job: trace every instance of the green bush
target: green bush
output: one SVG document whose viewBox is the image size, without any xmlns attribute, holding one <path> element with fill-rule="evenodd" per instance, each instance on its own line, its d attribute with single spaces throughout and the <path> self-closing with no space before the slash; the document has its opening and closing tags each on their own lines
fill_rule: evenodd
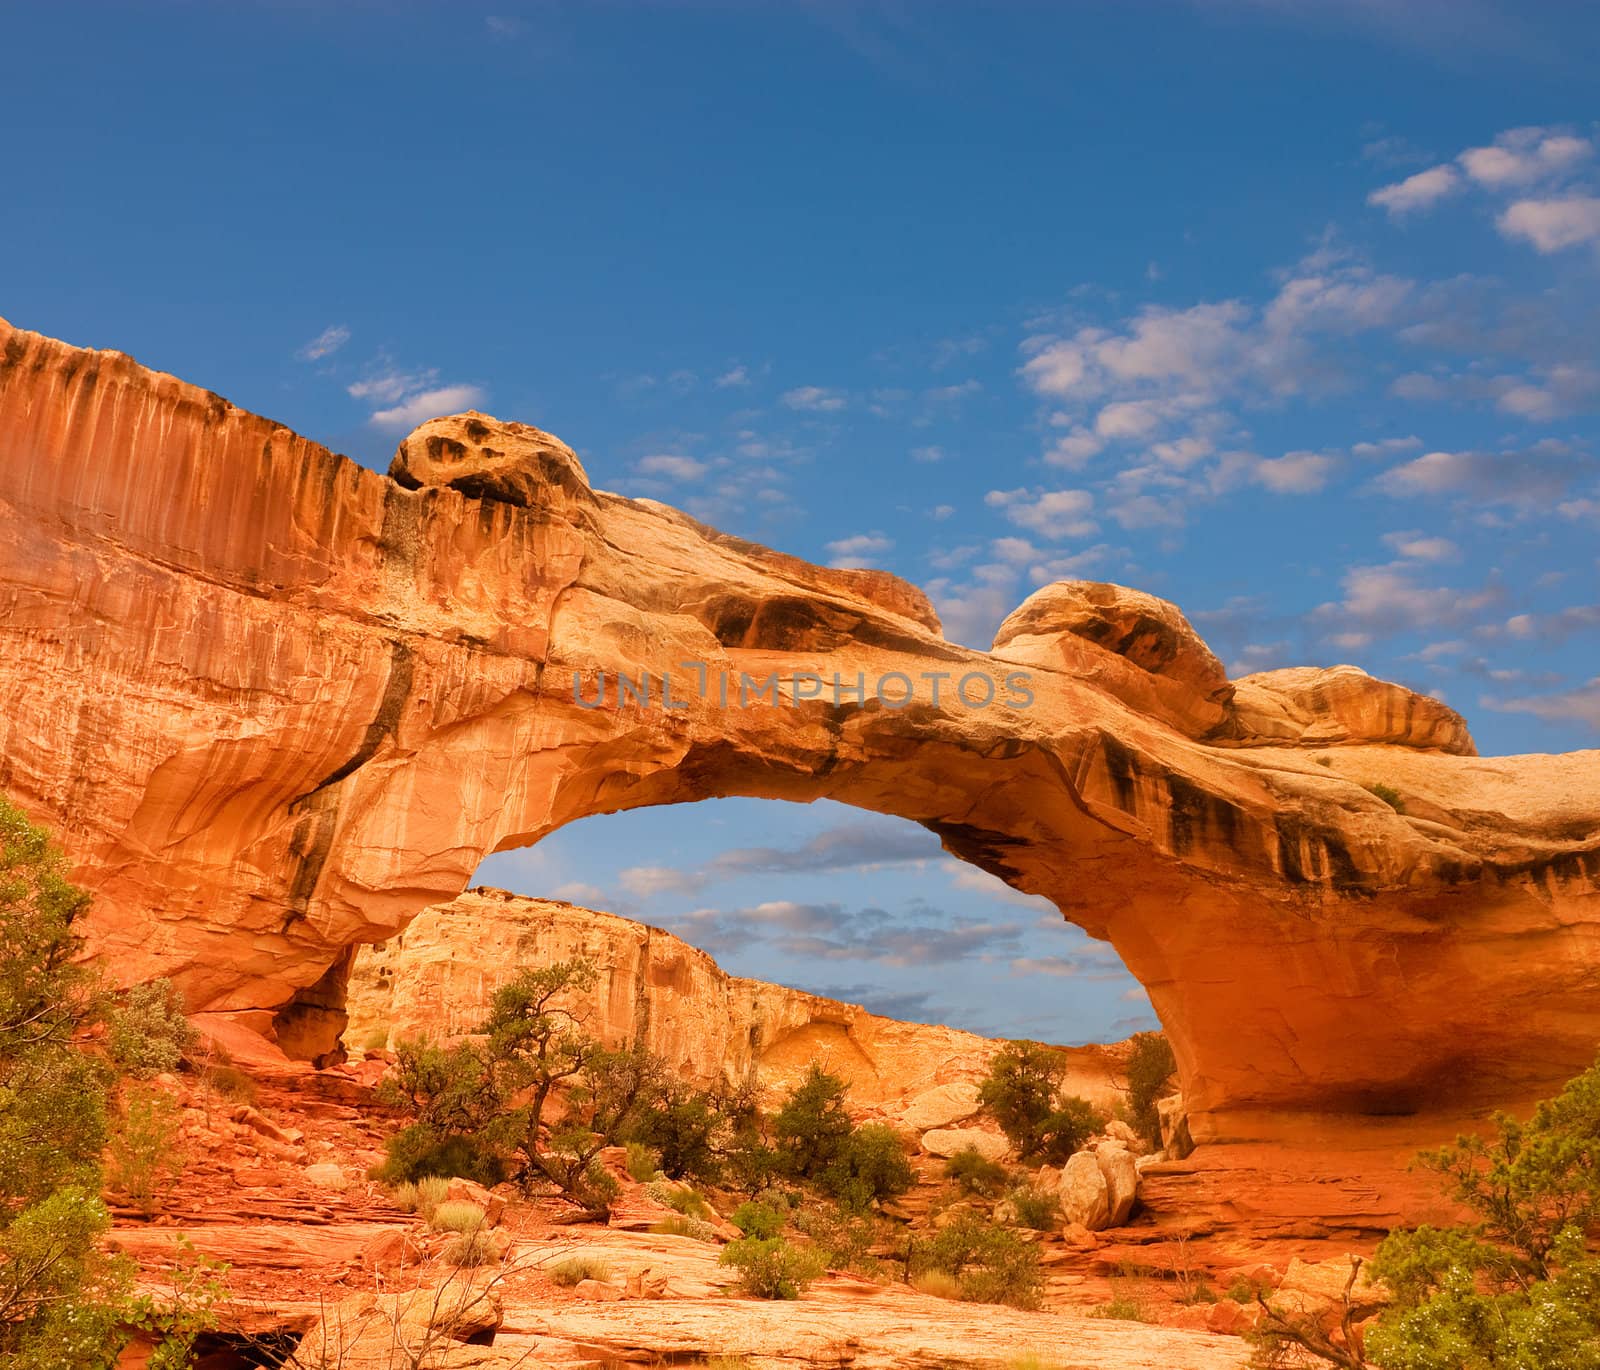
<svg viewBox="0 0 1600 1370">
<path fill-rule="evenodd" d="M 1129 1111 L 1133 1127 L 1151 1146 L 1159 1146 L 1161 1141 L 1160 1121 L 1156 1101 L 1173 1091 L 1173 1078 L 1176 1072 L 1176 1061 L 1170 1044 L 1161 1032 L 1142 1032 L 1135 1035 L 1127 1069 L 1129 1088 Z"/>
<path fill-rule="evenodd" d="M 730 1221 L 746 1235 L 762 1239 L 776 1237 L 788 1223 L 788 1212 L 767 1203 L 751 1200 L 741 1204 L 733 1211 Z"/>
<path fill-rule="evenodd" d="M 1116 1295 L 1108 1302 L 1095 1307 L 1089 1315 L 1095 1318 L 1145 1322 L 1150 1321 L 1151 1317 L 1148 1309 L 1142 1302 L 1128 1295 Z"/>
<path fill-rule="evenodd" d="M 420 1180 L 428 1176 L 466 1178 L 487 1186 L 495 1185 L 505 1178 L 505 1164 L 499 1155 L 479 1136 L 441 1133 L 420 1122 L 403 1128 L 386 1142 L 386 1159 L 371 1171 L 372 1178 L 389 1183 Z"/>
<path fill-rule="evenodd" d="M 980 1102 L 1000 1126 L 1022 1160 L 1059 1165 L 1083 1145 L 1088 1138 L 1105 1125 L 1107 1119 L 1083 1098 L 1060 1093 L 1066 1067 L 1061 1051 L 1032 1042 L 1013 1041 L 997 1053 L 979 1090 Z"/>
<path fill-rule="evenodd" d="M 1036 1246 L 1010 1229 L 987 1220 L 969 1209 L 960 1213 L 930 1239 L 913 1246 L 908 1263 L 913 1274 L 934 1270 L 956 1278 L 964 1301 L 996 1303 L 1027 1309 L 1039 1307 L 1044 1285 Z"/>
<path fill-rule="evenodd" d="M 907 1192 L 916 1180 L 905 1145 L 893 1129 L 881 1124 L 867 1124 L 847 1134 L 838 1152 L 816 1177 L 817 1187 L 850 1208 L 860 1211 Z"/>
<path fill-rule="evenodd" d="M 974 1146 L 968 1145 L 947 1160 L 944 1169 L 945 1177 L 954 1183 L 966 1194 L 994 1197 L 1003 1190 L 1007 1177 L 1007 1171 L 1003 1165 L 986 1157 Z"/>
<path fill-rule="evenodd" d="M 723 1137 L 731 1123 L 726 1096 L 691 1089 L 679 1080 L 664 1080 L 653 1098 L 644 1102 L 629 1135 L 654 1150 L 660 1170 L 671 1179 L 689 1179 L 708 1184 L 719 1183 L 725 1168 L 722 1157 Z"/>
<path fill-rule="evenodd" d="M 869 1276 L 879 1273 L 880 1263 L 870 1254 L 878 1239 L 877 1227 L 872 1218 L 849 1204 L 842 1203 L 832 1207 L 814 1206 L 804 1208 L 794 1219 L 794 1226 L 809 1239 L 825 1258 L 830 1267 L 850 1270 Z"/>
<path fill-rule="evenodd" d="M 1600 1259 L 1589 1243 L 1600 1224 L 1600 1065 L 1599 1061 L 1553 1099 L 1540 1104 L 1526 1124 L 1500 1114 L 1493 1138 L 1467 1137 L 1423 1156 L 1422 1163 L 1445 1178 L 1448 1197 L 1472 1215 L 1470 1223 L 1447 1229 L 1428 1227 L 1392 1233 L 1379 1248 L 1370 1272 L 1393 1291 L 1394 1303 L 1367 1337 L 1368 1354 L 1389 1370 L 1441 1370 L 1463 1364 L 1490 1367 L 1538 1366 L 1540 1370 L 1592 1370 L 1600 1340 Z"/>
<path fill-rule="evenodd" d="M 1367 782 L 1362 787 L 1388 805 L 1398 814 L 1402 815 L 1406 814 L 1406 807 L 1401 795 L 1395 788 L 1387 784 L 1379 782 Z"/>
<path fill-rule="evenodd" d="M 719 1263 L 733 1267 L 739 1271 L 739 1285 L 747 1293 L 762 1299 L 798 1299 L 808 1284 L 822 1273 L 822 1263 L 816 1253 L 794 1247 L 782 1237 L 766 1238 L 746 1237 L 725 1246 Z"/>
<path fill-rule="evenodd" d="M 107 1033 L 107 1048 L 114 1061 L 124 1073 L 140 1079 L 175 1070 L 194 1045 L 198 1036 L 185 1016 L 182 1001 L 169 980 L 159 979 L 129 988 L 110 1012 Z"/>
<path fill-rule="evenodd" d="M 134 1266 L 103 1245 L 111 1222 L 99 1195 L 104 1180 L 100 1159 L 108 1137 L 108 1102 L 117 1079 L 112 1067 L 77 1045 L 95 1025 L 105 1023 L 109 1035 L 111 1010 L 93 972 L 83 961 L 76 926 L 90 899 L 66 879 L 64 857 L 22 811 L 0 796 L 0 1364 L 33 1370 L 113 1364 L 135 1329 L 148 1331 L 157 1344 L 150 1364 L 166 1368 L 186 1364 L 194 1336 L 212 1324 L 207 1280 L 190 1281 L 195 1265 L 185 1261 L 174 1275 L 175 1302 L 161 1311 L 133 1293 Z M 149 1157 L 146 1147 L 129 1143 L 126 1162 Z"/>
<path fill-rule="evenodd" d="M 1030 1184 L 1021 1184 L 1009 1191 L 1007 1197 L 1021 1225 L 1037 1231 L 1051 1231 L 1059 1224 L 1061 1217 L 1060 1203 L 1056 1194 L 1045 1188 Z"/>
</svg>

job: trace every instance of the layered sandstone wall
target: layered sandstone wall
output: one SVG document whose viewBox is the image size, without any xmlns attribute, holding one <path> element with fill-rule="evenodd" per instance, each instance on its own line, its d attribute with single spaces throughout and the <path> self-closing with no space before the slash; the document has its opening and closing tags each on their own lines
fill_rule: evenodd
<svg viewBox="0 0 1600 1370">
<path fill-rule="evenodd" d="M 446 1040 L 470 1033 L 485 1019 L 493 992 L 520 969 L 582 958 L 600 971 L 594 990 L 576 999 L 587 1028 L 612 1046 L 641 1041 L 681 1076 L 701 1087 L 752 1079 L 767 1093 L 784 1093 L 815 1060 L 850 1084 L 852 1106 L 872 1108 L 923 1131 L 965 1120 L 977 1111 L 976 1089 L 1000 1043 L 968 1032 L 879 1016 L 859 1006 L 724 972 L 714 959 L 669 932 L 611 914 L 492 889 L 475 889 L 425 910 L 394 938 L 358 951 L 349 977 L 347 1041 L 359 1047 L 424 1035 Z M 1122 1047 L 1064 1047 L 1068 1089 L 1110 1110 L 1122 1101 Z"/>
<path fill-rule="evenodd" d="M 487 852 L 526 844 L 586 814 L 727 795 L 836 800 L 922 822 L 956 855 L 1055 902 L 1067 917 L 1112 944 L 1149 993 L 1174 1043 L 1199 1136 L 1237 1135 L 1287 1111 L 1396 1112 L 1546 1090 L 1591 1060 L 1600 1031 L 1600 753 L 1479 759 L 1459 717 L 1440 704 L 1347 668 L 1229 680 L 1176 607 L 1116 586 L 1045 586 L 1009 619 L 990 654 L 946 643 L 921 592 L 883 573 L 828 570 L 720 534 L 665 506 L 593 490 L 572 450 L 539 430 L 471 414 L 429 422 L 404 442 L 387 479 L 176 378 L 0 325 L 0 788 L 60 833 L 95 900 L 91 939 L 120 977 L 174 976 L 195 1007 L 247 1015 L 309 1055 L 336 1035 L 350 947 L 393 937 L 423 908 L 455 898 Z M 741 708 L 710 693 L 678 709 L 580 706 L 603 676 L 659 674 L 686 660 L 733 673 L 906 674 L 918 687 L 907 707 L 796 698 Z M 969 709 L 933 699 L 930 673 L 1004 675 L 1030 671 L 1033 707 Z M 1380 783 L 1404 796 L 1403 814 L 1370 790 Z"/>
</svg>

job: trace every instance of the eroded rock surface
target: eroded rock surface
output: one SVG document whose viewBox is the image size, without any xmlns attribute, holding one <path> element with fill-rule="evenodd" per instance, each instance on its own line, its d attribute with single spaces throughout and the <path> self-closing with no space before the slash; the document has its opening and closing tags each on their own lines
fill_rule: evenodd
<svg viewBox="0 0 1600 1370">
<path fill-rule="evenodd" d="M 1478 759 L 1459 719 L 1434 702 L 1348 672 L 1227 683 L 1176 608 L 1112 586 L 1049 587 L 1011 618 L 993 654 L 945 642 L 921 592 L 881 572 L 828 570 L 720 534 L 665 506 L 592 490 L 570 448 L 540 431 L 471 414 L 432 421 L 407 439 L 392 480 L 119 353 L 84 351 L 0 324 L 0 787 L 59 833 L 96 901 L 90 934 L 124 979 L 173 975 L 195 1008 L 242 1014 L 307 1056 L 333 1044 L 351 945 L 393 937 L 424 907 L 456 897 L 488 851 L 526 844 L 585 814 L 726 795 L 843 802 L 924 823 L 957 855 L 1041 896 L 1116 950 L 1146 987 L 1174 1042 L 1196 1140 L 1261 1133 L 1293 1114 L 1425 1111 L 1447 1096 L 1505 1102 L 1546 1091 L 1590 1061 L 1600 1030 L 1600 753 Z M 869 683 L 902 672 L 915 694 L 903 707 L 808 697 L 803 672 Z M 616 675 L 672 674 L 681 709 L 615 703 Z M 715 682 L 783 675 L 776 702 L 723 700 Z M 982 709 L 950 699 L 960 676 L 989 677 L 1000 697 Z M 1016 670 L 1030 673 L 1028 708 L 999 687 Z M 697 693 L 681 662 L 703 663 L 710 688 Z M 1404 813 L 1367 788 L 1392 788 Z"/>
</svg>

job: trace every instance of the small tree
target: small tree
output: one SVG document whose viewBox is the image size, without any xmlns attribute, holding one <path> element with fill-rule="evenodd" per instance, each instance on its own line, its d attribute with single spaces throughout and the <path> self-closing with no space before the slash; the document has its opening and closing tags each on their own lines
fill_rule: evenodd
<svg viewBox="0 0 1600 1370">
<path fill-rule="evenodd" d="M 1108 1120 L 1083 1098 L 1060 1093 L 1066 1067 L 1061 1051 L 1032 1042 L 1012 1041 L 994 1056 L 987 1076 L 979 1086 L 979 1100 L 1014 1146 L 1021 1160 L 1051 1165 L 1065 1160 Z"/>
<path fill-rule="evenodd" d="M 1393 1291 L 1395 1303 L 1367 1338 L 1367 1352 L 1388 1370 L 1444 1370 L 1464 1363 L 1489 1369 L 1536 1366 L 1543 1370 L 1592 1370 L 1600 1342 L 1600 1259 L 1588 1243 L 1600 1224 L 1600 1064 L 1600 1060 L 1553 1099 L 1540 1104 L 1527 1124 L 1499 1114 L 1494 1138 L 1466 1136 L 1421 1158 L 1423 1164 L 1445 1178 L 1448 1195 L 1474 1215 L 1464 1226 L 1391 1233 L 1373 1259 L 1373 1273 Z"/>
<path fill-rule="evenodd" d="M 1176 1062 L 1170 1043 L 1161 1032 L 1142 1032 L 1134 1035 L 1127 1069 L 1129 1092 L 1128 1106 L 1132 1124 L 1142 1137 L 1153 1146 L 1159 1146 L 1161 1141 L 1160 1119 L 1157 1104 L 1158 1100 L 1173 1092 L 1173 1079 L 1176 1073 Z"/>
<path fill-rule="evenodd" d="M 186 1053 L 193 1048 L 198 1036 L 185 1016 L 182 1000 L 169 980 L 163 978 L 129 988 L 111 1011 L 107 1034 L 107 1045 L 113 1059 L 123 1071 L 140 1079 L 175 1070 Z"/>
<path fill-rule="evenodd" d="M 523 1184 L 550 1183 L 593 1216 L 607 1212 L 617 1184 L 596 1162 L 599 1152 L 631 1135 L 651 1102 L 662 1097 L 668 1078 L 661 1063 L 641 1048 L 611 1050 L 587 1033 L 565 1000 L 592 987 L 598 974 L 591 962 L 575 959 L 522 972 L 495 992 L 479 1038 L 447 1048 L 408 1042 L 397 1048 L 397 1071 L 382 1097 L 410 1112 L 416 1120 L 390 1139 L 382 1177 L 402 1181 L 430 1173 L 462 1174 L 492 1182 L 508 1174 Z"/>
<path fill-rule="evenodd" d="M 106 1251 L 102 1243 L 110 1222 L 101 1198 L 101 1152 L 107 1137 L 107 1104 L 116 1073 L 81 1042 L 89 1027 L 105 1020 L 106 1002 L 93 971 L 83 964 L 75 925 L 89 905 L 89 896 L 66 880 L 64 860 L 45 832 L 0 796 L 0 1364 L 19 1367 L 110 1367 L 135 1326 L 154 1329 L 161 1338 L 150 1364 L 164 1370 L 181 1365 L 198 1323 L 154 1320 L 145 1304 L 131 1297 L 133 1264 Z"/>
<path fill-rule="evenodd" d="M 800 1179 L 815 1179 L 841 1158 L 854 1125 L 844 1107 L 847 1085 L 812 1062 L 804 1080 L 792 1091 L 774 1119 L 773 1128 L 777 1151 L 789 1174 Z"/>
</svg>

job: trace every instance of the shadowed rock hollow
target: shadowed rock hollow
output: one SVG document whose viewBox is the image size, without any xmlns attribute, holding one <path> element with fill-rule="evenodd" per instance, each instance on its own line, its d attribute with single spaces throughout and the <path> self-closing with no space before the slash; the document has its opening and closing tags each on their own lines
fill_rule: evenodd
<svg viewBox="0 0 1600 1370">
<path fill-rule="evenodd" d="M 572 449 L 543 431 L 474 414 L 429 421 L 404 441 L 387 478 L 119 353 L 84 351 L 0 325 L 0 788 L 59 831 L 95 901 L 91 938 L 124 980 L 171 974 L 195 1007 L 242 1014 L 307 1056 L 328 1049 L 339 1029 L 349 948 L 390 936 L 423 907 L 455 897 L 488 852 L 527 844 L 587 814 L 728 795 L 835 800 L 923 823 L 956 855 L 1056 904 L 1067 918 L 1112 944 L 1149 993 L 1174 1042 L 1197 1136 L 1246 1135 L 1294 1112 L 1409 1112 L 1468 1097 L 1507 1101 L 1547 1088 L 1590 1061 L 1600 1030 L 1600 753 L 1480 759 L 1452 710 L 1351 668 L 1272 672 L 1233 682 L 1173 605 L 1114 585 L 1048 585 L 1009 617 L 988 654 L 947 643 L 923 594 L 885 572 L 824 569 L 719 533 L 666 506 L 592 489 Z M 892 701 L 816 698 L 804 672 L 885 686 Z M 992 682 L 994 703 L 972 708 L 951 695 L 965 674 Z M 653 679 L 651 703 L 617 702 L 617 675 Z M 782 675 L 779 694 L 738 704 L 738 681 Z M 1398 793 L 1404 813 L 1366 787 Z"/>
</svg>

